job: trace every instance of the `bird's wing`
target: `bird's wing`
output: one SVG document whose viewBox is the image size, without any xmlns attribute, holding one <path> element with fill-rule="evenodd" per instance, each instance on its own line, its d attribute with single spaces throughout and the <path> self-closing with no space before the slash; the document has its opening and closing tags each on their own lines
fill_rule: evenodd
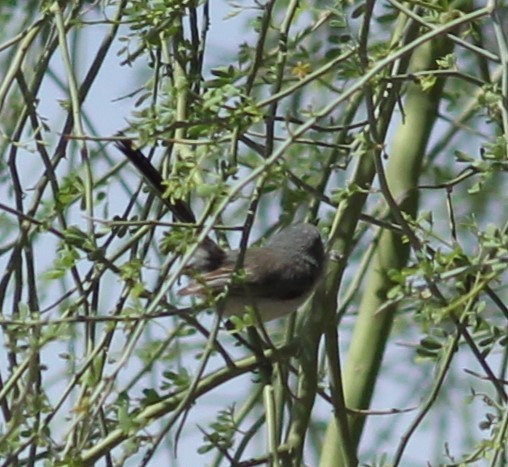
<svg viewBox="0 0 508 467">
<path fill-rule="evenodd" d="M 231 283 L 232 274 L 234 270 L 234 266 L 224 266 L 207 273 L 201 274 L 198 279 L 194 279 L 186 286 L 178 291 L 178 295 L 185 296 L 191 296 L 195 295 L 202 296 L 212 293 L 221 291 L 225 287 Z"/>
</svg>

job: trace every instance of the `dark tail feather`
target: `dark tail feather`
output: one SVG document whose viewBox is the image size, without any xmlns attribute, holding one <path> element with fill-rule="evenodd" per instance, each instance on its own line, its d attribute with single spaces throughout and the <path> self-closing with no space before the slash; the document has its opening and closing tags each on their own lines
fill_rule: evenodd
<svg viewBox="0 0 508 467">
<path fill-rule="evenodd" d="M 139 149 L 135 149 L 130 139 L 125 138 L 115 142 L 116 147 L 120 150 L 139 171 L 151 186 L 155 189 L 159 196 L 166 204 L 177 220 L 181 222 L 195 224 L 196 218 L 188 205 L 184 202 L 180 200 L 170 200 L 163 196 L 166 189 L 164 185 L 162 176 L 159 172 Z M 205 254 L 197 260 L 194 266 L 198 269 L 204 271 L 209 271 L 217 268 L 221 265 L 225 258 L 225 252 L 211 239 L 207 236 L 202 243 L 201 248 Z"/>
<path fill-rule="evenodd" d="M 116 147 L 120 150 L 139 171 L 145 178 L 150 185 L 156 190 L 160 197 L 166 204 L 179 222 L 190 223 L 196 223 L 196 218 L 186 203 L 180 200 L 169 200 L 162 196 L 166 189 L 164 185 L 162 176 L 159 172 L 139 149 L 134 148 L 131 140 L 127 139 L 123 139 L 115 142 Z"/>
</svg>

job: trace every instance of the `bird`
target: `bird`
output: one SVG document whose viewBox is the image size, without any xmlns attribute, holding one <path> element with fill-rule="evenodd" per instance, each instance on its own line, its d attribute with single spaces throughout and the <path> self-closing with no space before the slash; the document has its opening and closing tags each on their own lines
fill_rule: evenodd
<svg viewBox="0 0 508 467">
<path fill-rule="evenodd" d="M 219 293 L 228 287 L 228 291 L 222 306 L 223 317 L 240 316 L 250 308 L 256 310 L 261 321 L 266 322 L 279 318 L 297 310 L 310 295 L 322 273 L 325 256 L 324 248 L 319 230 L 312 224 L 301 223 L 292 225 L 283 229 L 272 237 L 264 247 L 247 247 L 243 259 L 243 272 L 238 280 L 234 279 L 240 251 L 234 250 L 227 252 L 219 267 L 211 271 L 203 273 L 178 292 L 181 296 L 205 297 Z"/>
<path fill-rule="evenodd" d="M 261 321 L 266 322 L 282 317 L 297 310 L 305 301 L 312 292 L 322 273 L 325 261 L 325 251 L 319 229 L 311 223 L 297 223 L 284 228 L 272 236 L 264 246 L 250 246 L 243 253 L 239 250 L 226 251 L 207 236 L 200 247 L 201 251 L 190 265 L 194 272 L 193 277 L 188 284 L 177 292 L 178 296 L 202 299 L 220 296 L 227 290 L 218 307 L 223 317 L 241 316 L 253 309 Z M 116 143 L 117 148 L 133 163 L 166 204 L 177 220 L 187 223 L 196 223 L 195 216 L 187 204 L 181 200 L 169 200 L 163 196 L 165 188 L 162 176 L 141 151 L 135 147 L 129 138 L 121 138 Z"/>
</svg>

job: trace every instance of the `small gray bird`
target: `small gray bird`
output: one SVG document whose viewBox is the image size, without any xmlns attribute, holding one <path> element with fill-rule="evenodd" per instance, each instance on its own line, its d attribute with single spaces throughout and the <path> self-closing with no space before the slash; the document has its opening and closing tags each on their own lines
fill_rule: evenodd
<svg viewBox="0 0 508 467">
<path fill-rule="evenodd" d="M 225 299 L 221 304 L 224 316 L 243 315 L 247 307 L 252 307 L 257 310 L 262 321 L 269 321 L 295 311 L 306 299 L 312 291 L 321 274 L 325 259 L 324 249 L 319 230 L 311 224 L 297 224 L 288 227 L 275 234 L 264 247 L 249 247 L 245 252 L 242 267 L 244 274 L 242 280 L 233 280 L 239 254 L 239 250 L 225 251 L 210 238 L 206 237 L 200 248 L 200 252 L 192 263 L 192 268 L 199 273 L 199 278 L 193 279 L 189 285 L 178 292 L 181 296 L 205 297 L 219 294 L 227 285 L 229 290 Z M 139 149 L 135 148 L 127 137 L 116 142 L 116 146 L 136 167 L 155 190 L 177 219 L 186 223 L 196 223 L 195 217 L 188 205 L 181 200 L 170 200 L 163 196 L 165 185 L 161 175 Z"/>
<path fill-rule="evenodd" d="M 186 287 L 178 291 L 179 295 L 204 297 L 221 292 L 228 285 L 229 289 L 223 304 L 223 316 L 244 315 L 246 307 L 252 307 L 256 309 L 262 321 L 270 321 L 295 311 L 305 301 L 312 291 L 322 272 L 325 256 L 324 249 L 319 230 L 311 224 L 296 224 L 284 229 L 272 237 L 266 246 L 247 248 L 243 261 L 243 278 L 237 282 L 232 281 L 239 253 L 238 250 L 229 251 L 220 265 L 214 270 L 201 274 Z"/>
</svg>

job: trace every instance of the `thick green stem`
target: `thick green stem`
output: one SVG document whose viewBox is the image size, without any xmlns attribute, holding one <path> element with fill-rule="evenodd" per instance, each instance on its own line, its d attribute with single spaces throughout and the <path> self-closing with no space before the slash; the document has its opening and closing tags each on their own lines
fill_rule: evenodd
<svg viewBox="0 0 508 467">
<path fill-rule="evenodd" d="M 399 269 L 405 265 L 409 254 L 408 244 L 403 242 L 399 234 L 384 230 L 381 234 L 376 252 L 366 282 L 364 295 L 362 299 L 344 372 L 345 394 L 347 407 L 355 409 L 367 409 L 370 403 L 381 364 L 384 350 L 391 328 L 395 309 L 391 307 L 383 308 L 382 313 L 377 313 L 386 300 L 386 295 L 392 284 L 387 273 L 392 269 Z M 437 81 L 431 91 L 423 91 L 419 84 L 409 84 L 404 107 L 405 117 L 396 134 L 390 149 L 386 175 L 387 184 L 392 197 L 396 200 L 401 211 L 412 216 L 416 215 L 418 204 L 418 195 L 416 188 L 424 154 L 432 128 L 436 120 L 444 81 Z M 416 50 L 412 62 L 412 71 L 435 69 L 437 59 L 449 52 L 449 45 L 444 45 L 442 41 L 433 41 L 425 44 Z M 327 431 L 321 462 L 321 466 L 342 465 L 338 459 L 344 459 L 335 421 L 331 421 Z M 357 449 L 365 421 L 365 417 L 350 417 L 352 441 Z"/>
</svg>

